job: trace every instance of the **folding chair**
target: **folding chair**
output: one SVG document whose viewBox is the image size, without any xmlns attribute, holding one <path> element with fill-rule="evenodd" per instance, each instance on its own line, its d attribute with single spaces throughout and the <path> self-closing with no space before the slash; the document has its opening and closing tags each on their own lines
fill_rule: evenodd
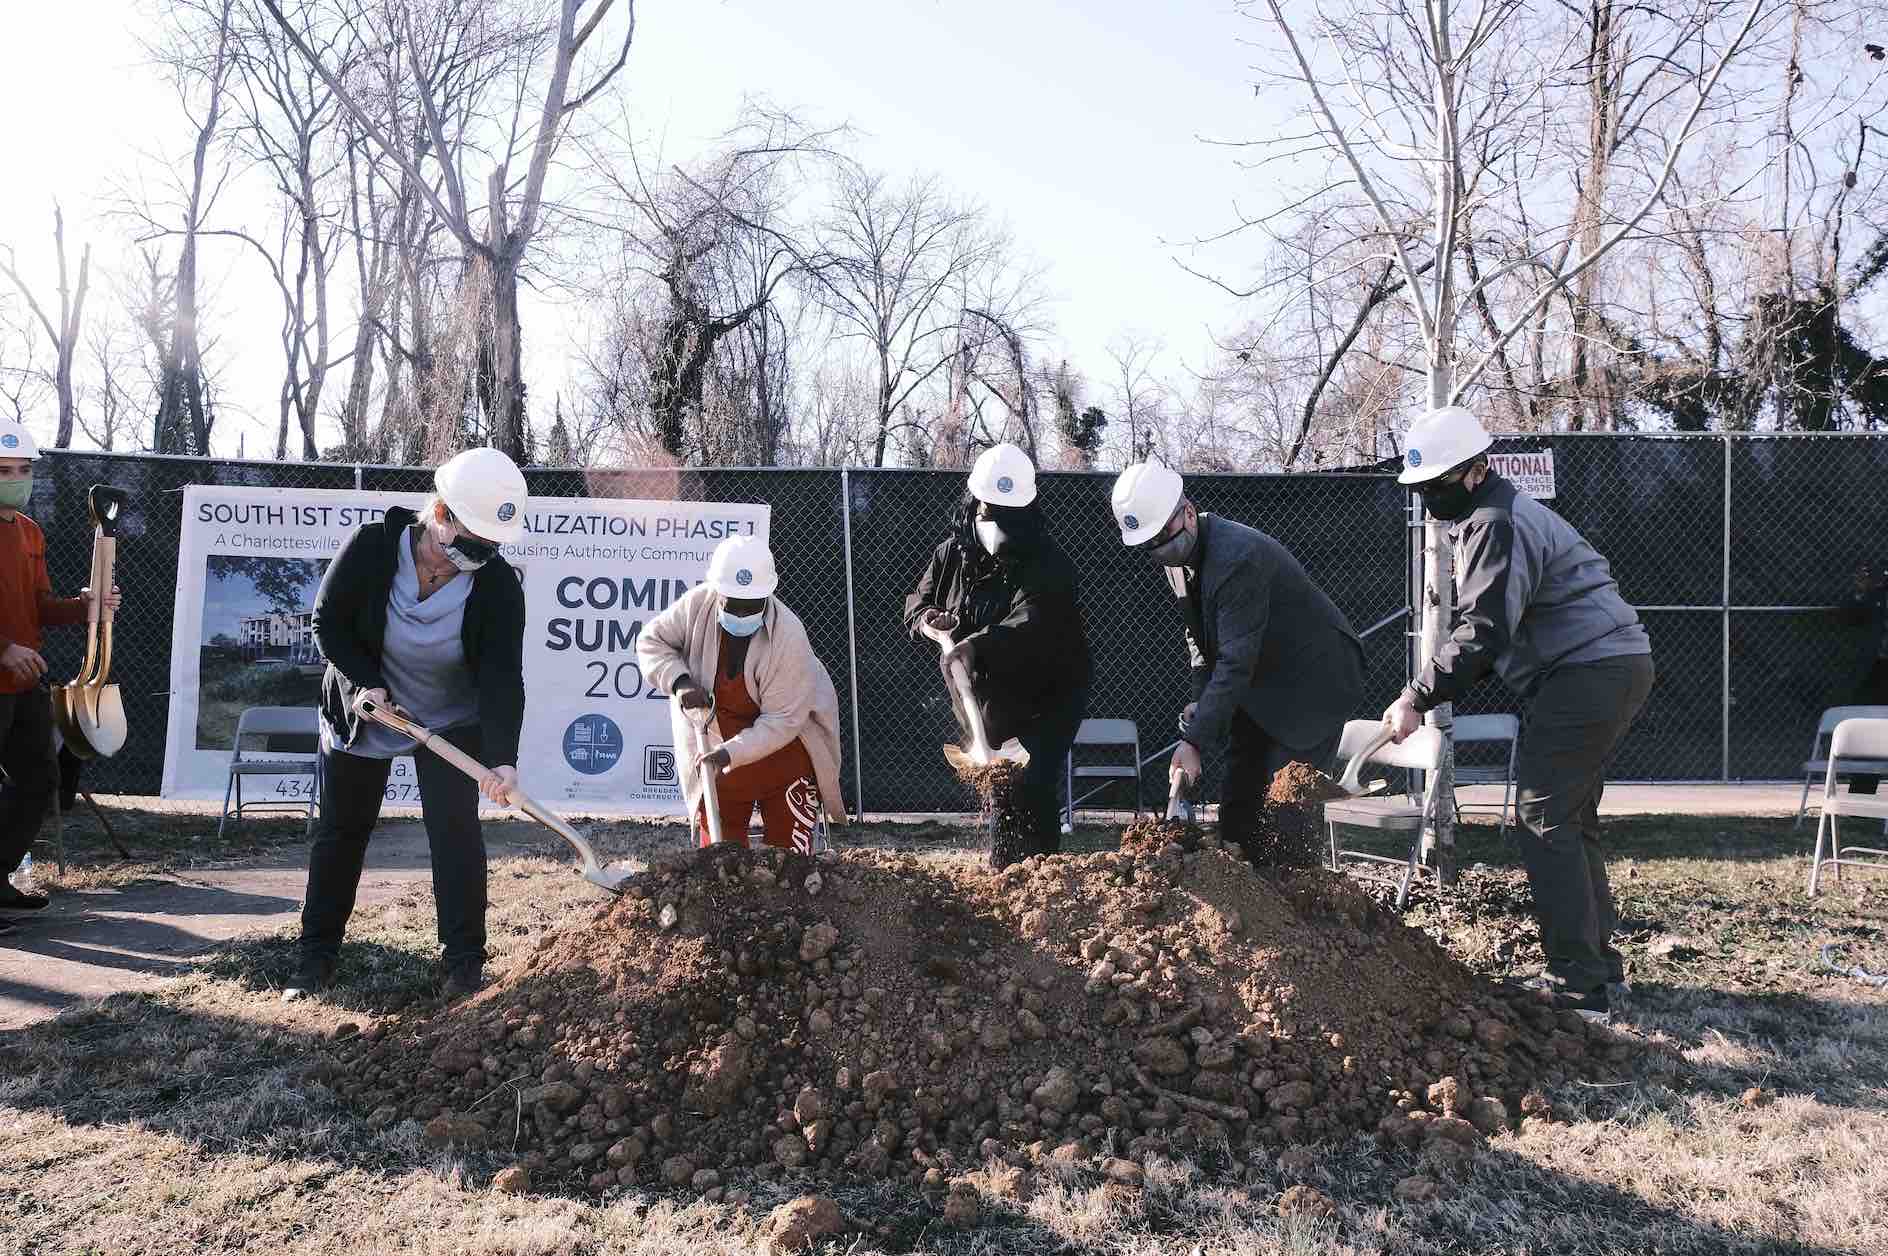
<svg viewBox="0 0 1888 1256">
<path fill-rule="evenodd" d="M 1838 767 L 1838 760 L 1888 760 L 1888 718 L 1844 718 L 1834 727 L 1824 779 L 1824 786 L 1807 891 L 1813 897 L 1817 892 L 1820 869 L 1827 863 L 1839 884 L 1843 864 L 1888 872 L 1888 849 L 1841 846 L 1837 816 L 1847 815 L 1888 821 L 1888 796 L 1858 795 L 1848 791 L 1838 792 L 1838 782 L 1854 770 Z M 1829 835 L 1829 856 L 1823 856 L 1825 827 Z M 1844 856 L 1873 855 L 1877 860 L 1858 860 Z"/>
<path fill-rule="evenodd" d="M 1427 794 L 1433 787 L 1442 747 L 1441 730 L 1425 725 L 1411 734 L 1401 745 L 1385 743 L 1370 754 L 1365 762 L 1425 772 L 1425 795 L 1342 798 L 1324 803 L 1332 871 L 1341 871 L 1343 858 L 1403 866 L 1395 906 L 1404 907 L 1420 863 L 1422 826 L 1426 812 Z M 1409 832 L 1413 838 L 1407 858 L 1401 859 L 1363 851 L 1339 849 L 1336 830 L 1339 824 L 1390 832 Z M 1337 753 L 1340 763 L 1356 759 L 1383 729 L 1381 721 L 1357 720 L 1346 723 Z"/>
<path fill-rule="evenodd" d="M 1065 779 L 1067 802 L 1064 813 L 1064 828 L 1072 828 L 1076 808 L 1116 781 L 1125 780 L 1134 783 L 1134 817 L 1138 821 L 1141 812 L 1140 775 L 1141 758 L 1137 723 L 1127 719 L 1093 718 L 1083 720 L 1065 763 Z M 1133 757 L 1128 760 L 1075 766 L 1075 750 L 1086 747 L 1131 748 Z M 1102 782 L 1077 798 L 1074 783 L 1078 781 L 1098 780 Z"/>
<path fill-rule="evenodd" d="M 244 758 L 245 737 L 299 736 L 319 739 L 319 713 L 315 707 L 266 706 L 246 708 L 239 718 L 218 831 L 219 840 L 231 811 L 232 792 L 236 803 L 233 814 L 240 821 L 245 810 L 287 810 L 304 808 L 310 825 L 317 812 L 321 783 L 319 754 L 311 758 Z M 241 783 L 245 776 L 311 776 L 311 789 L 305 801 L 242 800 Z"/>
<path fill-rule="evenodd" d="M 1508 744 L 1509 750 L 1505 765 L 1464 765 L 1458 761 L 1454 773 L 1456 784 L 1503 784 L 1504 792 L 1498 808 L 1501 819 L 1500 837 L 1504 840 L 1510 822 L 1520 726 L 1520 719 L 1512 713 L 1455 717 L 1453 722 L 1452 739 L 1457 746 L 1465 744 Z M 1458 818 L 1464 810 L 1496 806 L 1487 803 L 1464 804 L 1458 800 L 1455 805 Z"/>
<path fill-rule="evenodd" d="M 1812 783 L 1825 777 L 1834 757 L 1822 748 L 1840 722 L 1851 719 L 1888 719 L 1888 706 L 1871 705 L 1834 706 L 1824 711 L 1812 740 L 1809 756 L 1803 766 L 1805 781 L 1794 828 L 1799 829 L 1806 813 L 1807 803 Z M 1859 775 L 1888 776 L 1888 762 L 1872 762 L 1856 761 L 1841 764 L 1836 775 L 1843 778 Z"/>
</svg>

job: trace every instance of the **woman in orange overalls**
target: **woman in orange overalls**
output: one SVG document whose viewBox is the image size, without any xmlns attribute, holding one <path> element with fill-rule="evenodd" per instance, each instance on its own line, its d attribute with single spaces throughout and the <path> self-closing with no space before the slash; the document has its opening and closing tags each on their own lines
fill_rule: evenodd
<svg viewBox="0 0 1888 1256">
<path fill-rule="evenodd" d="M 749 820 L 759 807 L 767 845 L 811 853 L 822 806 L 834 820 L 842 820 L 837 694 L 798 617 L 774 596 L 778 581 L 772 554 L 758 538 L 738 537 L 721 542 L 710 561 L 708 579 L 643 627 L 638 643 L 639 662 L 650 681 L 674 695 L 673 724 L 678 745 L 689 745 L 688 712 L 713 704 L 715 728 L 721 744 L 698 756 L 683 756 L 683 791 L 703 845 L 710 842 L 704 785 L 707 773 L 714 773 L 723 839 L 747 846 Z"/>
</svg>

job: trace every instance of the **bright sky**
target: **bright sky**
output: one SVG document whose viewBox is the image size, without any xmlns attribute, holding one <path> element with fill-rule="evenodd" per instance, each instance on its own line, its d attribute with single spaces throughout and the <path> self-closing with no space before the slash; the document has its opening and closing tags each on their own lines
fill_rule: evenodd
<svg viewBox="0 0 1888 1256">
<path fill-rule="evenodd" d="M 1165 339 L 1170 369 L 1198 363 L 1236 315 L 1229 299 L 1174 264 L 1180 242 L 1225 228 L 1234 206 L 1269 205 L 1268 179 L 1238 170 L 1233 152 L 1201 142 L 1202 137 L 1251 136 L 1277 126 L 1282 108 L 1255 97 L 1248 71 L 1250 25 L 1224 0 L 1155 4 L 1125 0 L 643 0 L 627 81 L 627 103 L 638 131 L 658 137 L 668 160 L 685 160 L 733 122 L 744 97 L 762 97 L 818 125 L 849 123 L 861 133 L 859 155 L 879 169 L 938 173 L 954 190 L 979 197 L 1008 221 L 1022 250 L 1045 264 L 1064 353 L 1094 377 L 1107 371 L 1106 342 L 1128 328 Z M 112 267 L 127 261 L 130 225 L 112 217 L 110 189 L 156 161 L 183 162 L 191 136 L 167 87 L 138 46 L 155 0 L 88 0 L 73 4 L 13 4 L 0 48 L 0 107 L 10 194 L 0 199 L 0 244 L 12 244 L 44 301 L 52 294 L 51 201 L 63 200 L 72 255 L 86 239 Z M 280 372 L 279 301 L 261 262 L 232 243 L 209 248 L 203 268 L 227 408 L 218 428 L 218 452 L 272 453 Z M 525 308 L 526 368 L 534 398 L 547 398 L 563 384 L 573 313 L 538 302 Z M 1217 250 L 1211 260 L 1235 269 L 1255 256 L 1251 245 Z M 226 216 L 251 219 L 268 208 L 232 198 Z"/>
</svg>

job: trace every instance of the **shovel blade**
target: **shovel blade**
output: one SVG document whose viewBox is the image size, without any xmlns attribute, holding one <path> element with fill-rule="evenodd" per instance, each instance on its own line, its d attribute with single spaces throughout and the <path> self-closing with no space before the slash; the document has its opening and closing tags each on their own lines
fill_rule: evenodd
<svg viewBox="0 0 1888 1256">
<path fill-rule="evenodd" d="M 981 755 L 973 748 L 969 750 L 954 744 L 946 744 L 942 749 L 948 764 L 959 774 L 971 774 L 998 762 L 1010 762 L 1020 767 L 1027 766 L 1030 760 L 1029 753 L 1013 738 L 996 751 Z"/>
<path fill-rule="evenodd" d="M 85 744 L 95 757 L 110 757 L 123 747 L 128 737 L 128 727 L 119 686 L 112 684 L 80 691 L 76 705 L 75 720 Z"/>
</svg>

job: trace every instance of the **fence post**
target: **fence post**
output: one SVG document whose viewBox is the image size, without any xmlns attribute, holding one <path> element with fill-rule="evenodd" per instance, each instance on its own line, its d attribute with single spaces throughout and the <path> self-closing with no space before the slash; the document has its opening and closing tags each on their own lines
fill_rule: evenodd
<svg viewBox="0 0 1888 1256">
<path fill-rule="evenodd" d="M 363 468 L 361 464 L 355 464 L 354 469 L 354 486 L 357 492 L 363 489 Z"/>
<path fill-rule="evenodd" d="M 1722 605 L 1721 712 L 1721 781 L 1728 783 L 1730 779 L 1731 687 L 1731 559 L 1732 479 L 1731 433 L 1723 433 L 1719 435 L 1723 446 L 1722 571 L 1721 601 Z"/>
<path fill-rule="evenodd" d="M 856 631 L 855 591 L 852 537 L 852 515 L 850 503 L 850 469 L 841 468 L 842 508 L 848 627 L 848 655 L 854 738 L 855 794 L 860 822 L 865 820 L 865 801 L 863 793 L 863 764 L 858 675 L 858 653 Z"/>
</svg>

